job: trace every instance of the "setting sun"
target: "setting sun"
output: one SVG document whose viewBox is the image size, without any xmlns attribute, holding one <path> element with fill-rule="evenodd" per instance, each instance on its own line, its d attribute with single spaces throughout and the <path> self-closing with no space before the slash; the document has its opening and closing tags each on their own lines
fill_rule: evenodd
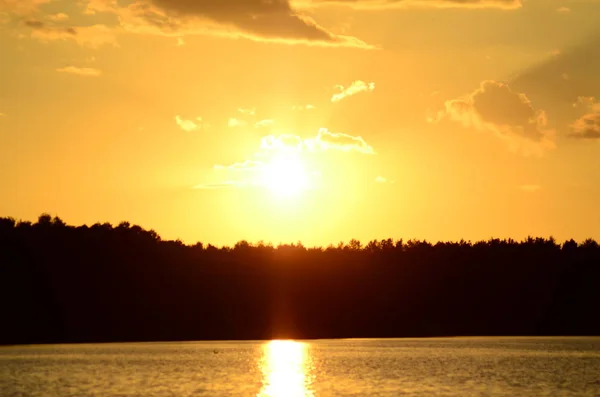
<svg viewBox="0 0 600 397">
<path fill-rule="evenodd" d="M 301 158 L 297 153 L 282 153 L 273 158 L 264 168 L 262 176 L 262 181 L 265 187 L 276 196 L 281 197 L 291 197 L 297 195 L 308 187 L 308 175 Z"/>
</svg>

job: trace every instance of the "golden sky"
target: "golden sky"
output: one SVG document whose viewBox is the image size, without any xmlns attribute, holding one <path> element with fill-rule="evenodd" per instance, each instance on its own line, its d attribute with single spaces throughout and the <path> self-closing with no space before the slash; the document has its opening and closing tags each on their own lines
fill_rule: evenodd
<svg viewBox="0 0 600 397">
<path fill-rule="evenodd" d="M 363 241 L 382 238 L 448 240 L 553 236 L 559 239 L 600 237 L 600 0 L 0 0 L 0 215 L 32 220 L 44 211 L 58 216 L 71 225 L 127 221 L 156 230 L 163 238 L 228 245 L 242 239 L 322 245 L 357 238 Z"/>
</svg>

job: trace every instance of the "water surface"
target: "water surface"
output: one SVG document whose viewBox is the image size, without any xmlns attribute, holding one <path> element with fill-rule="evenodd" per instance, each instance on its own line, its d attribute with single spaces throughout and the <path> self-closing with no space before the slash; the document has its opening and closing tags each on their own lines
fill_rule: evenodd
<svg viewBox="0 0 600 397">
<path fill-rule="evenodd" d="M 246 342 L 200 342 L 78 345 L 18 346 L 0 348 L 0 395 L 4 397 L 29 396 L 59 397 L 118 396 L 258 396 L 262 397 L 383 396 L 600 396 L 600 338 L 450 338 L 446 339 L 346 340 Z"/>
</svg>

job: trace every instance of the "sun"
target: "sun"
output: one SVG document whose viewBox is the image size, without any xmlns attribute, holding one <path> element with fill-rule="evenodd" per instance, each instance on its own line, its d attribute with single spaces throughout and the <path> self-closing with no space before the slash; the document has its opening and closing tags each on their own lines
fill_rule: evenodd
<svg viewBox="0 0 600 397">
<path fill-rule="evenodd" d="M 295 153 L 282 153 L 277 155 L 264 167 L 262 175 L 262 184 L 272 193 L 278 197 L 292 197 L 296 196 L 303 191 L 307 189 L 308 185 L 308 175 L 299 154 Z"/>
</svg>

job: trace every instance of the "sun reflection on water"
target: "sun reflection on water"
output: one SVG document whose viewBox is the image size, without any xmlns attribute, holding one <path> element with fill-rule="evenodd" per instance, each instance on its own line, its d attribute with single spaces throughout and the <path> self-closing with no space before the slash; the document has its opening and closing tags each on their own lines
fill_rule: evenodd
<svg viewBox="0 0 600 397">
<path fill-rule="evenodd" d="M 308 350 L 308 345 L 300 342 L 284 340 L 275 340 L 263 345 L 263 352 L 260 364 L 263 375 L 263 387 L 257 397 L 313 397 L 314 393 L 310 389 L 312 381 L 312 362 Z"/>
</svg>

